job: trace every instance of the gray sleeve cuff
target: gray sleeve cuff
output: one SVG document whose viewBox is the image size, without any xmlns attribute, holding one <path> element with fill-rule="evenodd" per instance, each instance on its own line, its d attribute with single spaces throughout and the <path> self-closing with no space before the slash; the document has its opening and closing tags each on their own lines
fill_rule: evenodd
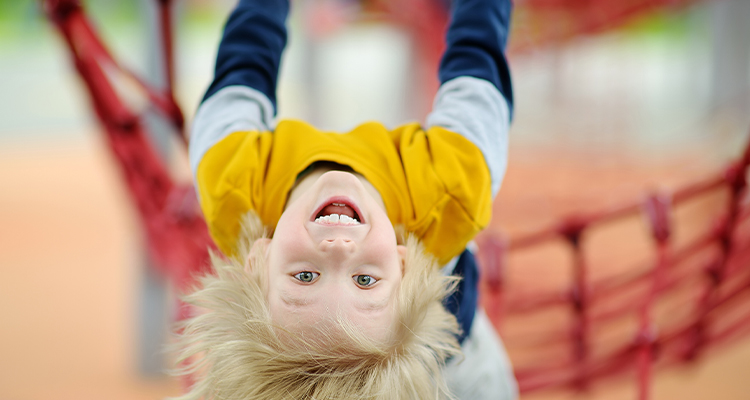
<svg viewBox="0 0 750 400">
<path fill-rule="evenodd" d="M 206 152 L 214 145 L 232 133 L 239 131 L 271 131 L 275 125 L 274 116 L 274 107 L 270 100 L 261 92 L 245 86 L 230 86 L 220 90 L 202 103 L 197 112 L 192 125 L 189 146 L 189 160 L 192 173 L 195 180 L 199 163 Z"/>
<path fill-rule="evenodd" d="M 490 172 L 493 200 L 500 188 L 507 164 L 508 138 L 510 119 L 509 107 L 505 99 L 493 84 L 481 79 L 470 77 L 459 77 L 442 84 L 435 98 L 432 112 L 428 115 L 426 123 L 428 129 L 433 126 L 438 126 L 462 135 L 472 142 L 481 150 Z"/>
</svg>

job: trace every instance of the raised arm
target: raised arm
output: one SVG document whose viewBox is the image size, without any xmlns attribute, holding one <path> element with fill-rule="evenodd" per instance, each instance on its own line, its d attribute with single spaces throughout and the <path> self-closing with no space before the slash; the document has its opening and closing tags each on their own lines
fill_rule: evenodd
<svg viewBox="0 0 750 400">
<path fill-rule="evenodd" d="M 440 65 L 439 74 L 441 87 L 436 97 L 433 109 L 427 120 L 428 127 L 439 126 L 460 134 L 467 138 L 481 150 L 490 173 L 493 199 L 499 189 L 507 163 L 507 147 L 508 133 L 513 104 L 513 98 L 510 74 L 505 54 L 512 5 L 510 0 L 453 0 L 451 8 L 451 22 L 446 37 L 447 47 Z"/>
<path fill-rule="evenodd" d="M 285 23 L 289 10 L 289 0 L 241 0 L 228 19 L 218 51 L 214 80 L 207 91 L 204 101 L 222 89 L 232 86 L 245 86 L 259 91 L 269 99 L 275 108 L 276 104 L 276 85 L 281 56 L 286 44 L 287 38 Z"/>
<path fill-rule="evenodd" d="M 228 135 L 238 131 L 266 131 L 271 129 L 276 111 L 276 88 L 281 57 L 287 41 L 287 32 L 285 24 L 289 11 L 289 0 L 240 0 L 227 21 L 222 39 L 219 46 L 214 79 L 205 95 L 194 120 L 190 143 L 190 162 L 194 173 L 207 150 Z"/>
<path fill-rule="evenodd" d="M 511 108 L 513 100 L 509 68 L 504 54 L 508 38 L 508 32 L 512 5 L 510 0 L 454 0 L 452 4 L 451 23 L 446 37 L 447 47 L 440 65 L 439 76 L 441 83 L 445 83 L 455 78 L 464 76 L 473 77 L 485 80 L 493 84 L 502 94 Z"/>
</svg>

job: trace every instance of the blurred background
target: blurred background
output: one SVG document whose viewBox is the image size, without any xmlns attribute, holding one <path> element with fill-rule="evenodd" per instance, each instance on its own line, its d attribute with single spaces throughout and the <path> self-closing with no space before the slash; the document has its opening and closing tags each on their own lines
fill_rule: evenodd
<svg viewBox="0 0 750 400">
<path fill-rule="evenodd" d="M 0 319 L 0 400 L 72 399 L 153 399 L 180 394 L 180 383 L 161 373 L 171 362 L 161 349 L 168 339 L 167 326 L 172 314 L 169 284 L 150 271 L 137 216 L 64 43 L 34 0 L 0 1 Z M 576 210 L 600 208 L 641 197 L 650 188 L 674 188 L 717 173 L 726 163 L 740 155 L 750 134 L 750 2 L 743 0 L 671 1 L 517 1 L 509 54 L 515 94 L 515 114 L 511 130 L 509 166 L 490 229 L 515 235 L 548 224 Z M 424 46 L 405 25 L 361 16 L 361 7 L 354 1 L 306 0 L 294 2 L 289 48 L 284 57 L 279 92 L 279 116 L 306 119 L 325 129 L 346 130 L 365 120 L 380 120 L 391 126 L 425 117 L 435 85 Z M 175 2 L 176 95 L 189 123 L 210 78 L 223 23 L 234 0 L 186 0 Z M 656 373 L 654 398 L 745 400 L 750 392 L 750 337 L 714 352 L 692 364 Z M 159 83 L 153 1 L 82 2 L 116 59 L 150 81 Z M 563 391 L 533 393 L 523 399 L 584 398 L 635 399 L 634 380 L 620 379 L 593 387 L 587 395 Z M 186 182 L 189 178 L 184 151 L 176 147 L 169 156 L 173 171 Z M 621 10 L 595 5 L 631 4 Z"/>
</svg>

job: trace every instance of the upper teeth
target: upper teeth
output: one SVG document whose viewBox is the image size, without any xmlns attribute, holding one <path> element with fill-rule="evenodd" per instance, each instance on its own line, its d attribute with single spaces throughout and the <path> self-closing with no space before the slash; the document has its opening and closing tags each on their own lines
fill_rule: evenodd
<svg viewBox="0 0 750 400">
<path fill-rule="evenodd" d="M 355 219 L 343 214 L 342 215 L 336 214 L 331 214 L 324 216 L 318 217 L 315 222 L 327 224 L 350 225 L 358 225 L 361 223 Z"/>
</svg>

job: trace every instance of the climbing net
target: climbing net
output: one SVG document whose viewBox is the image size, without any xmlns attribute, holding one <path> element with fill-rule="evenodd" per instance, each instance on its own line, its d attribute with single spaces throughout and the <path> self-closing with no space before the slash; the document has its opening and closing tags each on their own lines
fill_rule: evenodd
<svg viewBox="0 0 750 400">
<path fill-rule="evenodd" d="M 513 359 L 521 393 L 558 386 L 582 389 L 601 378 L 629 371 L 637 373 L 640 399 L 647 399 L 653 367 L 687 362 L 708 349 L 750 333 L 750 201 L 746 180 L 750 163 L 750 145 L 739 158 L 713 177 L 673 191 L 648 193 L 642 201 L 629 202 L 610 209 L 573 215 L 550 227 L 517 237 L 506 237 L 494 231 L 478 237 L 480 265 L 483 271 L 482 301 L 495 325 L 503 332 L 519 316 L 538 317 L 532 331 L 517 336 L 503 335 L 511 354 L 521 349 Z M 152 107 L 166 119 L 184 144 L 184 118 L 174 99 L 171 12 L 172 0 L 157 0 L 167 85 L 158 88 L 145 82 L 110 54 L 78 0 L 43 0 L 44 10 L 68 45 L 76 69 L 82 79 L 139 214 L 154 265 L 180 289 L 188 288 L 194 275 L 206 272 L 209 249 L 214 248 L 190 183 L 178 183 L 150 141 L 144 116 L 129 106 L 116 83 L 127 79 L 140 91 Z M 518 13 L 537 31 L 534 45 L 549 44 L 580 34 L 596 32 L 658 5 L 686 5 L 692 1 L 662 0 L 601 1 L 518 0 Z M 633 218 L 642 218 L 648 227 L 636 234 L 650 238 L 653 254 L 648 261 L 616 274 L 595 278 L 593 273 L 606 266 L 588 259 L 590 233 L 602 226 Z M 526 267 L 514 255 L 540 252 L 551 243 L 558 243 L 569 256 L 570 277 L 562 287 L 554 289 L 508 285 L 508 276 Z M 377 17 L 404 15 L 404 7 L 430 7 L 426 21 L 408 21 L 416 37 L 426 39 L 425 57 L 436 64 L 442 49 L 435 39 L 447 16 L 442 2 L 423 0 L 401 2 L 397 13 L 392 4 L 384 0 L 363 2 L 366 10 Z M 717 216 L 689 240 L 675 240 L 676 209 L 706 197 Z M 574 18 L 569 6 L 578 6 L 579 24 L 568 23 L 563 31 L 542 27 L 552 11 Z"/>
<path fill-rule="evenodd" d="M 185 289 L 191 284 L 191 277 L 207 271 L 209 250 L 214 246 L 200 211 L 195 192 L 189 183 L 180 183 L 174 178 L 164 160 L 157 153 L 148 134 L 145 115 L 132 110 L 118 85 L 126 81 L 148 99 L 150 106 L 168 120 L 182 143 L 186 144 L 184 133 L 184 117 L 173 96 L 173 70 L 171 12 L 172 1 L 166 0 L 158 1 L 161 40 L 164 51 L 166 86 L 159 89 L 149 84 L 115 59 L 97 34 L 81 3 L 77 0 L 48 0 L 43 3 L 45 12 L 63 37 L 72 55 L 74 65 L 88 92 L 92 106 L 104 130 L 107 141 L 120 167 L 131 196 L 137 208 L 146 236 L 149 253 L 160 272 L 171 279 L 178 289 Z"/>
<path fill-rule="evenodd" d="M 582 389 L 601 377 L 632 371 L 637 373 L 640 399 L 648 398 L 651 370 L 655 364 L 668 365 L 690 361 L 706 350 L 750 333 L 750 203 L 746 179 L 750 164 L 750 145 L 742 157 L 714 176 L 673 191 L 648 193 L 643 200 L 630 202 L 605 210 L 568 216 L 553 226 L 509 239 L 498 232 L 486 234 L 478 239 L 480 264 L 483 268 L 483 302 L 492 320 L 502 330 L 521 318 L 534 329 L 503 335 L 506 346 L 520 356 L 514 358 L 514 367 L 522 392 L 564 386 Z M 593 243 L 587 240 L 603 227 L 639 218 L 647 224 L 639 234 L 650 238 L 653 258 L 620 272 L 602 276 L 601 271 L 611 270 L 614 255 L 590 263 Z M 506 285 L 509 275 L 531 266 L 512 259 L 520 253 L 543 252 L 556 244 L 567 256 L 568 261 L 557 262 L 554 268 L 568 268 L 572 276 L 556 288 L 542 289 L 538 286 Z M 677 223 L 685 219 L 682 210 L 701 201 L 705 212 L 706 204 L 716 216 L 705 227 L 693 229 L 688 238 L 677 238 Z"/>
</svg>

